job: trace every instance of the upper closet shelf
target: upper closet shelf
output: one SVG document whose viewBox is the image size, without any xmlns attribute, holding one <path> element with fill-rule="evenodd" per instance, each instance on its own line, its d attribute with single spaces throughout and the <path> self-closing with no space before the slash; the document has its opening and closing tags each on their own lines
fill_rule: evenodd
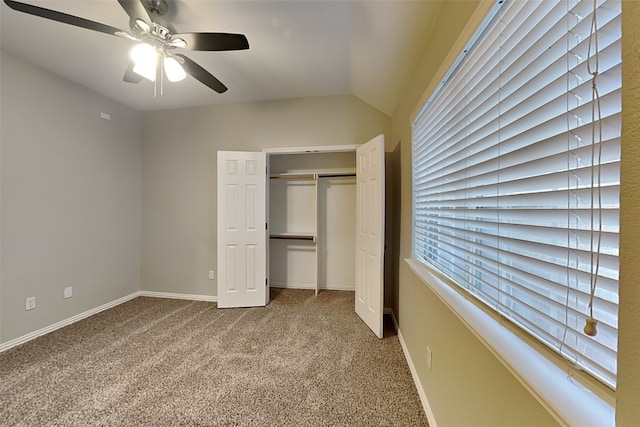
<svg viewBox="0 0 640 427">
<path fill-rule="evenodd" d="M 272 179 L 279 179 L 300 180 L 313 180 L 317 179 L 317 173 L 280 173 L 278 174 L 273 174 L 269 177 Z"/>
<path fill-rule="evenodd" d="M 333 145 L 329 146 L 300 147 L 272 148 L 266 148 L 262 151 L 269 154 L 295 154 L 318 153 L 325 153 L 348 152 L 355 152 L 358 146 L 359 145 Z"/>
</svg>

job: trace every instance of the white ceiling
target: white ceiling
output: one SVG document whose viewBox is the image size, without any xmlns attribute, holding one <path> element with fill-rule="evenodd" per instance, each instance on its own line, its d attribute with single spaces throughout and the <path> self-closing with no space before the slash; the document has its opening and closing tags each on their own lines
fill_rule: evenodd
<svg viewBox="0 0 640 427">
<path fill-rule="evenodd" d="M 393 113 L 442 4 L 442 0 L 385 0 L 363 1 L 311 0 L 237 0 L 233 1 L 185 0 L 169 0 L 169 12 L 164 17 L 180 32 L 225 32 L 246 34 L 250 45 L 250 50 L 223 52 L 183 52 L 214 75 L 230 89 L 219 95 L 191 77 L 179 83 L 165 83 L 163 96 L 154 97 L 153 83 L 146 80 L 138 84 L 124 83 L 122 77 L 129 62 L 128 53 L 135 42 L 14 11 L 3 3 L 1 7 L 1 48 L 5 51 L 139 110 L 178 108 L 235 102 L 346 94 L 352 94 L 389 115 Z M 116 0 L 25 0 L 24 2 L 104 23 L 128 31 L 128 16 Z"/>
</svg>

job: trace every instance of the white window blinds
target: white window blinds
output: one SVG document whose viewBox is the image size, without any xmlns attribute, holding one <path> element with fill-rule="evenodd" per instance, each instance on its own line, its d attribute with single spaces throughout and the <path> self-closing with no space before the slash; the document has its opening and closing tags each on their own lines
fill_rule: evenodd
<svg viewBox="0 0 640 427">
<path fill-rule="evenodd" d="M 621 86 L 621 5 L 619 0 L 594 1 L 508 1 L 498 6 L 413 123 L 413 256 L 433 266 L 462 287 L 568 359 L 615 389 L 616 377 L 618 290 L 618 243 Z M 598 322 L 598 335 L 591 337 L 582 332 L 586 319 L 592 315 Z M 597 94 L 592 88 L 592 73 L 597 69 Z"/>
</svg>

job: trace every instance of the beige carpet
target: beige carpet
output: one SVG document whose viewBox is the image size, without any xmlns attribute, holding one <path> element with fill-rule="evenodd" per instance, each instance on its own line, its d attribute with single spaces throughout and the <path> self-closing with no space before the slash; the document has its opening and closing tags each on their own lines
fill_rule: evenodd
<svg viewBox="0 0 640 427">
<path fill-rule="evenodd" d="M 385 339 L 377 339 L 353 312 L 354 296 L 351 292 L 325 291 L 316 296 L 305 290 L 273 290 L 271 304 L 265 308 L 218 310 L 214 303 L 151 298 L 138 298 L 0 354 L 0 426 L 426 426 L 427 421 L 397 337 L 389 318 L 385 320 Z"/>
</svg>

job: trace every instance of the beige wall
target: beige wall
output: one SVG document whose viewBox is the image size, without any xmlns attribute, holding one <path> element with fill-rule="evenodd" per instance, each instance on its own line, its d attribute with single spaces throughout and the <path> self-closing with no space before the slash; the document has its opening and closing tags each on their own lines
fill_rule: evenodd
<svg viewBox="0 0 640 427">
<path fill-rule="evenodd" d="M 261 151 L 265 148 L 278 147 L 360 144 L 381 133 L 390 136 L 390 118 L 352 95 L 249 103 L 143 113 L 143 188 L 142 285 L 144 290 L 151 291 L 216 296 L 216 281 L 208 280 L 207 273 L 216 268 L 216 154 L 217 150 Z"/>
<path fill-rule="evenodd" d="M 400 327 L 439 426 L 544 426 L 557 424 L 542 408 L 451 312 L 401 261 L 398 308 Z M 635 286 L 633 280 L 640 275 L 640 254 L 637 249 L 637 243 L 640 239 L 640 217 L 636 214 L 640 189 L 640 171 L 636 160 L 640 155 L 640 123 L 638 119 L 640 115 L 640 26 L 640 2 L 623 1 L 623 118 L 620 238 L 620 305 L 618 375 L 616 425 L 620 427 L 636 426 L 640 417 L 640 354 L 638 343 L 640 332 L 640 286 Z M 461 32 L 476 3 L 472 2 L 452 1 L 445 3 L 438 26 L 428 41 L 422 58 L 398 109 L 392 119 L 393 141 L 402 141 L 402 193 L 401 258 L 409 257 L 411 249 L 411 193 L 410 118 L 450 46 Z M 433 350 L 433 370 L 426 369 L 426 345 Z"/>
<path fill-rule="evenodd" d="M 640 252 L 637 247 L 640 240 L 640 218 L 638 211 L 640 188 L 640 168 L 637 163 L 640 158 L 640 47 L 640 1 L 623 1 L 623 118 L 622 141 L 621 192 L 620 234 L 620 302 L 617 403 L 616 421 L 618 427 L 630 427 L 638 425 L 640 418 L 640 289 L 636 282 L 640 274 Z"/>
<path fill-rule="evenodd" d="M 140 245 L 141 189 L 140 114 L 125 106 L 2 52 L 1 145 L 1 222 L 2 236 L 0 298 L 1 313 L 0 344 L 138 291 L 140 287 Z M 25 312 L 25 298 L 36 296 L 36 309 Z M 63 288 L 73 286 L 73 298 L 63 300 Z M 100 112 L 111 114 L 111 121 L 100 119 Z"/>
<path fill-rule="evenodd" d="M 392 119 L 392 140 L 401 144 L 402 187 L 399 280 L 398 316 L 400 329 L 439 427 L 467 426 L 506 427 L 519 426 L 543 427 L 558 425 L 552 417 L 470 331 L 408 267 L 402 260 L 411 256 L 411 117 L 422 96 L 476 8 L 479 2 L 463 1 L 445 1 L 438 22 L 426 44 L 423 53 L 405 94 Z M 428 345 L 432 351 L 433 363 L 431 371 L 426 366 L 426 350 Z"/>
</svg>

